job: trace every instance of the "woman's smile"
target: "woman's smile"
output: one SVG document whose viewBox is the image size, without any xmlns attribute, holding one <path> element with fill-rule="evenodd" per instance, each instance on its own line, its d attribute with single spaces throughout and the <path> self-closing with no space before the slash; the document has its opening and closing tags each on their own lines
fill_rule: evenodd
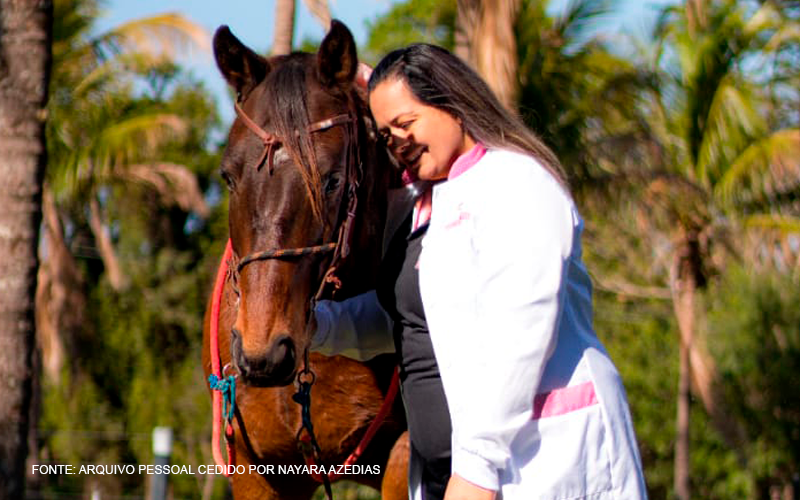
<svg viewBox="0 0 800 500">
<path fill-rule="evenodd" d="M 389 148 L 398 160 L 405 167 L 421 179 L 428 180 L 442 180 L 447 178 L 450 168 L 457 157 L 471 149 L 475 144 L 473 139 L 464 130 L 460 120 L 446 111 L 423 103 L 416 98 L 402 79 L 390 79 L 377 85 L 370 94 L 370 106 L 381 134 L 388 139 Z"/>
</svg>

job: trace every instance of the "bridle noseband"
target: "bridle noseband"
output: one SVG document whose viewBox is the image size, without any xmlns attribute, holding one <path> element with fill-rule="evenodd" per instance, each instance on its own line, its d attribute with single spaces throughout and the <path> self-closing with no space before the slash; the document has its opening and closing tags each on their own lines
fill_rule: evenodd
<svg viewBox="0 0 800 500">
<path fill-rule="evenodd" d="M 335 273 L 342 261 L 350 252 L 350 245 L 358 201 L 357 192 L 361 180 L 363 168 L 359 155 L 357 121 L 354 111 L 352 109 L 348 112 L 312 123 L 306 128 L 309 133 L 321 132 L 340 125 L 345 127 L 346 149 L 347 153 L 346 166 L 346 189 L 347 203 L 345 217 L 339 228 L 339 233 L 336 241 L 320 245 L 292 248 L 281 248 L 251 253 L 239 259 L 235 266 L 235 273 L 239 274 L 245 266 L 256 261 L 275 259 L 282 259 L 330 252 L 334 252 L 331 263 L 324 275 L 313 300 L 321 298 L 328 283 L 334 283 L 334 292 L 341 287 L 341 282 Z M 272 173 L 275 148 L 282 142 L 278 137 L 266 131 L 247 115 L 237 101 L 235 111 L 246 127 L 263 142 L 264 148 L 255 166 L 259 171 L 266 160 L 270 174 Z M 340 212 L 345 199 L 345 191 L 339 201 Z"/>
</svg>

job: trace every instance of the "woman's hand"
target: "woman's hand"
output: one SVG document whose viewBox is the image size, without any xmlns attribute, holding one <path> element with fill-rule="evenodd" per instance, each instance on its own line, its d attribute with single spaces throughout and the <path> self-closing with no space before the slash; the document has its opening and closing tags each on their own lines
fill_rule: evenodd
<svg viewBox="0 0 800 500">
<path fill-rule="evenodd" d="M 449 480 L 445 493 L 444 500 L 494 500 L 496 496 L 496 491 L 483 488 L 470 482 L 454 473 Z"/>
</svg>

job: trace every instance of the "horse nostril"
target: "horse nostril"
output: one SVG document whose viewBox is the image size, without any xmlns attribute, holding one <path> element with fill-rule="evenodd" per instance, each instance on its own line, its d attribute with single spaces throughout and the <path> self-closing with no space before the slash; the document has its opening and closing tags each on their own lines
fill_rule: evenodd
<svg viewBox="0 0 800 500">
<path fill-rule="evenodd" d="M 242 338 L 241 332 L 234 327 L 231 331 L 230 352 L 231 358 L 235 365 L 239 368 L 240 372 L 248 369 L 247 364 L 243 355 Z"/>
<path fill-rule="evenodd" d="M 296 356 L 294 342 L 290 336 L 286 335 L 281 335 L 277 341 L 277 345 L 279 348 L 283 348 L 283 360 L 279 363 L 285 366 L 294 368 Z M 280 350 L 278 349 L 278 356 L 280 356 Z"/>
</svg>

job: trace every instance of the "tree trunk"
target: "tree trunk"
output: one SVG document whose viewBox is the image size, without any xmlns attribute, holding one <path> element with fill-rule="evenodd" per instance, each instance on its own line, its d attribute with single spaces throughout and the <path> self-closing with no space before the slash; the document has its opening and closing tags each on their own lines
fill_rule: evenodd
<svg viewBox="0 0 800 500">
<path fill-rule="evenodd" d="M 480 0 L 458 0 L 457 5 L 457 13 L 455 31 L 454 37 L 455 41 L 454 53 L 464 61 L 477 70 L 477 66 L 472 49 L 471 42 L 474 38 L 480 16 Z"/>
<path fill-rule="evenodd" d="M 689 28 L 693 33 L 705 26 L 707 21 L 706 12 L 706 0 L 686 0 L 685 7 Z"/>
<path fill-rule="evenodd" d="M 288 54 L 292 51 L 295 14 L 295 0 L 277 0 L 275 10 L 274 39 L 272 50 L 272 55 L 281 55 Z"/>
<path fill-rule="evenodd" d="M 691 366 L 690 357 L 691 345 L 687 345 L 683 333 L 682 333 L 679 348 L 679 372 L 676 429 L 674 473 L 674 481 L 675 497 L 679 500 L 690 500 L 690 439 L 691 377 Z M 683 289 L 677 291 L 678 295 L 674 300 L 675 311 L 679 324 L 685 323 L 680 327 L 682 331 L 686 322 L 690 324 L 694 321 L 690 317 L 692 313 L 691 308 L 694 301 L 694 293 L 688 286 Z M 691 336 L 691 326 L 687 332 Z"/>
<path fill-rule="evenodd" d="M 41 208 L 42 183 L 46 160 L 44 124 L 51 55 L 52 2 L 43 0 L 0 0 L 0 173 L 3 179 L 0 188 L 0 306 L 0 430 L 0 498 L 24 498 L 28 431 L 33 373 L 32 356 L 35 340 L 34 317 L 34 302 L 38 261 L 37 253 Z"/>
<path fill-rule="evenodd" d="M 326 32 L 329 30 L 331 22 L 331 14 L 327 0 L 304 0 L 304 3 L 313 16 L 318 20 Z"/>
<path fill-rule="evenodd" d="M 703 274 L 703 262 L 706 257 L 699 242 L 700 230 L 682 228 L 676 241 L 676 247 L 670 279 L 670 285 L 674 309 L 680 333 L 679 354 L 679 376 L 677 409 L 674 475 L 675 496 L 680 500 L 688 500 L 690 496 L 690 420 L 691 396 L 693 392 L 699 396 L 705 410 L 728 445 L 735 450 L 740 450 L 745 433 L 740 424 L 725 412 L 717 385 L 718 380 L 716 364 L 702 342 L 697 341 L 697 327 L 696 292 L 705 281 Z"/>
<path fill-rule="evenodd" d="M 470 63 L 486 81 L 504 106 L 511 110 L 516 111 L 519 84 L 518 73 L 518 57 L 514 26 L 521 4 L 521 0 L 459 0 L 458 5 L 456 41 L 456 53 Z M 469 42 L 469 51 L 459 46 L 463 35 Z"/>
<path fill-rule="evenodd" d="M 123 272 L 112 243 L 111 238 L 102 220 L 101 212 L 99 202 L 93 196 L 90 200 L 90 209 L 89 218 L 90 226 L 108 278 L 112 288 L 116 291 L 122 291 L 127 285 L 127 280 Z"/>
<path fill-rule="evenodd" d="M 679 345 L 679 372 L 675 448 L 674 479 L 675 497 L 679 500 L 690 500 L 690 422 L 692 366 L 691 355 L 693 348 L 695 329 L 695 293 L 697 286 L 697 257 L 694 251 L 693 239 L 683 231 L 678 239 L 671 272 L 670 284 L 673 300 L 673 307 L 677 320 L 680 334 Z"/>
<path fill-rule="evenodd" d="M 46 380 L 58 384 L 63 366 L 72 356 L 75 337 L 82 328 L 86 306 L 83 279 L 76 261 L 65 242 L 63 228 L 52 192 L 46 183 L 43 192 L 43 241 L 36 293 L 36 317 L 37 345 L 41 355 L 41 367 Z"/>
</svg>

